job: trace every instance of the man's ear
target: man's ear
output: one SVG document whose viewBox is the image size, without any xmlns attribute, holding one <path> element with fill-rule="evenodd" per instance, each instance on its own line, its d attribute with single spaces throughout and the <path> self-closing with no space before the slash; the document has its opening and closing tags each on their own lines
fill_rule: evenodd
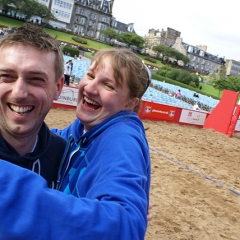
<svg viewBox="0 0 240 240">
<path fill-rule="evenodd" d="M 58 100 L 59 97 L 61 93 L 64 83 L 64 75 L 62 75 L 62 76 L 58 81 L 56 85 L 56 91 L 54 96 L 54 100 Z"/>
<path fill-rule="evenodd" d="M 139 98 L 135 98 L 137 97 L 130 99 L 125 107 L 127 109 L 131 109 L 132 111 L 139 102 Z"/>
</svg>

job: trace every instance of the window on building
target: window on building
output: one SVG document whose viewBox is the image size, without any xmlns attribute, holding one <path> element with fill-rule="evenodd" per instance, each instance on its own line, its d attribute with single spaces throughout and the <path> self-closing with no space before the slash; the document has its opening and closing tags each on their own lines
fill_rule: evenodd
<svg viewBox="0 0 240 240">
<path fill-rule="evenodd" d="M 104 24 L 99 23 L 97 29 L 100 30 L 105 30 L 106 29 Z"/>
<path fill-rule="evenodd" d="M 85 24 L 85 18 L 81 18 L 80 20 L 81 24 Z"/>
<path fill-rule="evenodd" d="M 130 26 L 129 25 L 128 30 L 129 32 L 133 32 L 133 28 Z"/>
<path fill-rule="evenodd" d="M 199 55 L 203 57 L 204 55 L 204 51 L 202 50 L 201 49 Z"/>
<path fill-rule="evenodd" d="M 102 21 L 105 22 L 107 21 L 106 17 L 102 17 Z"/>
<path fill-rule="evenodd" d="M 192 53 L 193 51 L 193 47 L 192 46 L 188 46 L 188 52 Z"/>
</svg>

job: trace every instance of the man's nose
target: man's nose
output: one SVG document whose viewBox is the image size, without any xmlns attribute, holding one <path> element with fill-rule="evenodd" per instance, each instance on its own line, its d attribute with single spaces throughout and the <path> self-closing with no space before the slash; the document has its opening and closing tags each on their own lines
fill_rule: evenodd
<svg viewBox="0 0 240 240">
<path fill-rule="evenodd" d="M 12 95 L 13 94 L 15 98 L 26 98 L 28 95 L 28 85 L 24 79 L 20 78 L 18 78 L 13 85 L 12 91 Z"/>
</svg>

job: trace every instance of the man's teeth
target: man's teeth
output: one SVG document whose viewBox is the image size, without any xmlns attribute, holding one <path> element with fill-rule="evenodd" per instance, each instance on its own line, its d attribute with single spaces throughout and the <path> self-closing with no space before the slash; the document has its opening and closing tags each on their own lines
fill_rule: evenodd
<svg viewBox="0 0 240 240">
<path fill-rule="evenodd" d="M 88 103 L 94 105 L 99 106 L 99 104 L 91 100 L 86 97 L 84 97 L 84 100 Z"/>
<path fill-rule="evenodd" d="M 10 105 L 10 108 L 14 111 L 21 114 L 24 113 L 28 112 L 33 108 L 28 106 L 27 107 L 23 107 L 12 105 Z"/>
</svg>

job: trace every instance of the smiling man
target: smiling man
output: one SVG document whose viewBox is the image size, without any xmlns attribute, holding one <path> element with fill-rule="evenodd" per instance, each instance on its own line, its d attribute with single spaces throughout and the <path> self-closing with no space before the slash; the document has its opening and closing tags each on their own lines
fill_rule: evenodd
<svg viewBox="0 0 240 240">
<path fill-rule="evenodd" d="M 44 122 L 44 118 L 51 108 L 53 100 L 57 100 L 61 92 L 63 85 L 63 58 L 59 43 L 53 38 L 42 30 L 30 25 L 25 25 L 16 29 L 11 33 L 0 38 L 0 139 L 0 158 L 27 169 L 34 171 L 46 179 L 49 187 L 55 188 L 57 179 L 57 172 L 66 143 L 62 138 L 50 132 L 50 131 Z"/>
</svg>

